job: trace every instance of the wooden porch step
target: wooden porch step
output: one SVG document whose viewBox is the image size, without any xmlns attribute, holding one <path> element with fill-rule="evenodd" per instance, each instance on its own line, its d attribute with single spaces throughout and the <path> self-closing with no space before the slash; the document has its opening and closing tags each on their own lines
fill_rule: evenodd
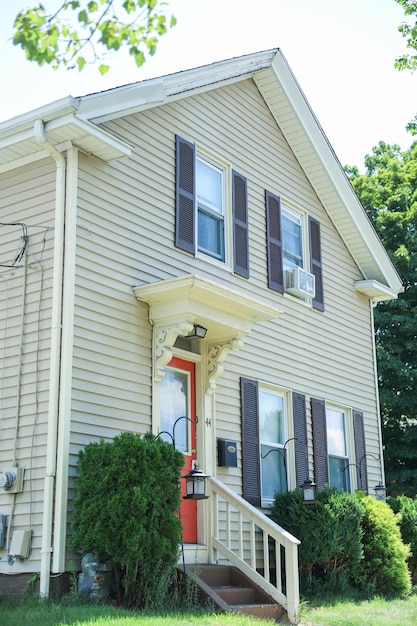
<svg viewBox="0 0 417 626">
<path fill-rule="evenodd" d="M 259 618 L 265 618 L 277 620 L 283 615 L 284 609 L 273 599 L 239 570 L 233 566 L 201 564 L 187 567 L 186 572 L 196 583 L 202 598 L 209 599 L 219 608 L 226 612 L 235 612 Z"/>
</svg>

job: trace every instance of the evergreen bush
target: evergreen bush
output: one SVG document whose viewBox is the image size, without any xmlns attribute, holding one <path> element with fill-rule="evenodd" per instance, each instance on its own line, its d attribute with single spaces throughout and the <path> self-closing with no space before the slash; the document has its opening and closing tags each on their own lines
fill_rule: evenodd
<svg viewBox="0 0 417 626">
<path fill-rule="evenodd" d="M 356 585 L 369 595 L 380 594 L 388 597 L 401 596 L 409 593 L 411 586 L 411 579 L 407 564 L 407 560 L 409 556 L 409 548 L 402 541 L 399 525 L 400 516 L 395 514 L 391 508 L 384 502 L 378 501 L 370 496 L 363 496 L 362 501 L 365 511 L 362 521 L 363 542 L 364 558 L 352 574 Z"/>
<path fill-rule="evenodd" d="M 71 523 L 73 532 L 71 540 L 72 547 L 82 553 L 93 552 L 98 560 L 110 562 L 113 568 L 119 600 L 123 605 L 138 608 L 156 608 L 164 601 L 178 558 L 178 552 L 181 539 L 181 522 L 177 515 L 180 503 L 180 472 L 184 462 L 183 455 L 170 444 L 161 441 L 150 433 L 142 437 L 132 433 L 123 433 L 110 442 L 91 443 L 80 451 L 78 459 L 78 476 Z"/>
<path fill-rule="evenodd" d="M 361 522 L 364 511 L 360 500 L 353 494 L 326 488 L 317 493 L 315 504 L 307 505 L 303 503 L 303 495 L 301 490 L 277 493 L 269 515 L 275 522 L 286 529 L 301 541 L 299 548 L 299 560 L 302 585 L 306 586 L 307 591 L 314 592 L 320 589 L 339 590 L 350 586 L 350 569 L 357 567 L 362 557 Z"/>
<path fill-rule="evenodd" d="M 403 542 L 410 547 L 410 555 L 408 559 L 408 563 L 413 583 L 417 583 L 417 500 L 403 495 L 396 497 L 387 497 L 387 503 L 395 513 L 400 514 L 400 518 L 399 525 Z"/>
</svg>

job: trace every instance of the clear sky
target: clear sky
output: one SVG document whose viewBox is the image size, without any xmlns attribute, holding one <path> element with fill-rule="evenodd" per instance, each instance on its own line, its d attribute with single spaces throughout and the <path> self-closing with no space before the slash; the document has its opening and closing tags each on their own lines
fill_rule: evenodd
<svg viewBox="0 0 417 626">
<path fill-rule="evenodd" d="M 364 158 L 381 139 L 407 150 L 413 139 L 403 128 L 417 111 L 417 74 L 400 72 L 393 67 L 395 58 L 405 51 L 405 41 L 398 31 L 398 26 L 405 18 L 401 7 L 393 0 L 169 0 L 170 9 L 179 23 L 161 39 L 156 55 L 138 69 L 128 55 L 116 56 L 111 72 L 102 78 L 96 68 L 56 72 L 47 67 L 40 68 L 26 60 L 22 51 L 10 43 L 13 19 L 20 6 L 34 6 L 38 0 L 0 0 L 0 77 L 2 88 L 0 103 L 0 122 L 68 95 L 78 96 L 141 80 L 166 74 L 249 53 L 280 47 L 342 164 L 357 165 L 362 171 Z M 59 0 L 43 0 L 44 6 L 53 8 L 60 4 Z"/>
</svg>

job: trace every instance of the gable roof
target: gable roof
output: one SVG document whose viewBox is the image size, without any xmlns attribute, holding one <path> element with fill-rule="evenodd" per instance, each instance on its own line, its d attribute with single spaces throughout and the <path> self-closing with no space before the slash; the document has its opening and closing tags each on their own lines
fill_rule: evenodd
<svg viewBox="0 0 417 626">
<path fill-rule="evenodd" d="M 100 123 L 154 107 L 228 84 L 252 78 L 276 122 L 327 212 L 363 275 L 363 280 L 358 281 L 357 289 L 377 301 L 394 298 L 402 291 L 401 280 L 352 187 L 344 171 L 280 49 L 272 49 L 157 78 L 144 81 L 77 98 L 69 97 L 0 124 L 0 173 L 45 155 L 44 149 L 36 134 L 36 120 L 43 120 L 46 137 L 59 150 L 64 150 L 71 144 L 104 160 L 116 159 L 131 154 L 131 147 L 102 128 Z"/>
</svg>

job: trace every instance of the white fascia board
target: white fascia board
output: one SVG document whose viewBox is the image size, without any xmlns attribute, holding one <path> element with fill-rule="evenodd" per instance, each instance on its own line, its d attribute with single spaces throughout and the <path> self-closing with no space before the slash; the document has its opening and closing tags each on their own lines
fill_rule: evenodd
<svg viewBox="0 0 417 626">
<path fill-rule="evenodd" d="M 78 108 L 78 103 L 76 99 L 70 95 L 64 98 L 33 110 L 0 123 L 0 136 L 14 134 L 17 132 L 21 132 L 28 128 L 33 128 L 34 121 L 41 118 L 45 123 L 52 119 L 71 113 L 75 113 Z"/>
<path fill-rule="evenodd" d="M 154 79 L 146 80 L 95 94 L 87 95 L 79 98 L 79 109 L 78 116 L 99 123 L 112 119 L 141 111 L 190 94 L 211 89 L 220 82 L 224 84 L 245 78 L 253 73 L 270 66 L 277 49 L 275 49 L 218 62 Z"/>
<path fill-rule="evenodd" d="M 389 286 L 398 294 L 402 288 L 401 280 L 374 228 L 359 200 L 341 165 L 289 66 L 282 52 L 278 49 L 272 64 L 272 68 L 288 100 L 299 120 L 300 126 L 310 142 L 343 206 L 348 214 L 351 221 L 355 226 L 358 237 L 361 237 L 368 250 L 368 254 L 373 257 L 374 261 L 386 279 Z M 337 228 L 337 216 L 333 215 L 330 207 L 321 199 L 328 211 Z M 351 249 L 342 232 L 338 229 L 348 248 Z"/>
<path fill-rule="evenodd" d="M 122 116 L 133 114 L 143 109 L 163 103 L 166 97 L 164 86 L 161 79 L 156 79 L 117 88 L 104 92 L 89 95 L 79 98 L 79 110 L 77 116 L 83 119 L 93 121 L 96 123 L 102 122 Z"/>
</svg>

